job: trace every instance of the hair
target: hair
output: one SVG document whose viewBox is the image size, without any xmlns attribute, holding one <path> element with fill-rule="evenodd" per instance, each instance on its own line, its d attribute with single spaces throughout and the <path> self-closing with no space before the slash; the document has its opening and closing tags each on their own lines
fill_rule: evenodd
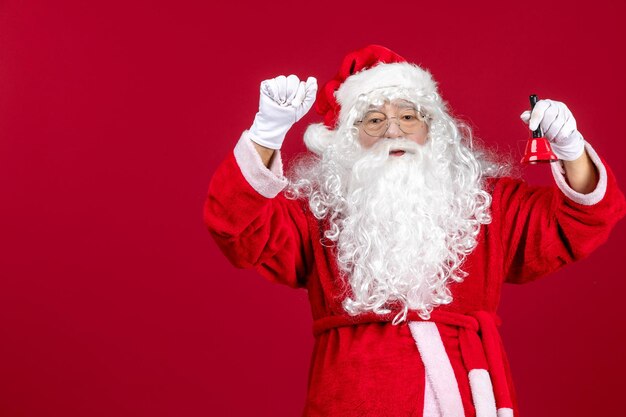
<svg viewBox="0 0 626 417">
<path fill-rule="evenodd" d="M 359 97 L 355 106 L 348 110 L 347 122 L 330 131 L 322 125 L 311 125 L 305 134 L 305 144 L 313 153 L 297 160 L 290 171 L 286 197 L 293 199 L 306 199 L 313 215 L 327 224 L 322 244 L 336 245 L 338 267 L 351 291 L 344 294 L 343 307 L 351 315 L 370 311 L 385 315 L 398 307 L 399 311 L 393 321 L 394 325 L 405 320 L 409 309 L 417 310 L 422 318 L 429 319 L 432 308 L 452 302 L 449 282 L 461 282 L 467 274 L 461 267 L 465 258 L 476 246 L 481 225 L 490 223 L 491 195 L 483 189 L 485 178 L 510 174 L 510 164 L 496 158 L 494 153 L 478 148 L 473 142 L 470 127 L 451 116 L 437 93 L 426 95 L 410 90 L 392 88 L 378 90 Z M 410 101 L 426 116 L 429 137 L 423 147 L 407 141 L 400 141 L 416 153 L 415 158 L 389 169 L 388 152 L 391 141 L 380 141 L 370 150 L 362 149 L 358 141 L 358 129 L 355 125 L 369 107 L 398 99 Z M 403 212 L 403 205 L 411 205 L 408 213 Z M 383 188 L 378 181 L 386 181 Z M 407 258 L 420 261 L 407 262 Z"/>
</svg>

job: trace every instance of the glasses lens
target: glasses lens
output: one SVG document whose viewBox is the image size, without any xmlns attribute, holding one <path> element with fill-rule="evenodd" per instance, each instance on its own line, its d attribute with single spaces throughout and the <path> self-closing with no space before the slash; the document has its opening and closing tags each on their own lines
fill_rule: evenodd
<svg viewBox="0 0 626 417">
<path fill-rule="evenodd" d="M 363 120 L 363 127 L 366 133 L 372 136 L 380 136 L 384 134 L 387 129 L 387 118 L 385 114 L 380 112 L 368 112 L 365 116 Z"/>
<path fill-rule="evenodd" d="M 400 128 L 403 132 L 408 134 L 417 133 L 421 125 L 422 119 L 416 110 L 410 109 L 401 111 L 398 117 Z"/>
</svg>

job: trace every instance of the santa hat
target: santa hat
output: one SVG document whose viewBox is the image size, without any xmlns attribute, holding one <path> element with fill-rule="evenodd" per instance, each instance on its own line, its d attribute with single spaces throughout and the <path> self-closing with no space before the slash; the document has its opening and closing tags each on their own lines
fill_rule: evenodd
<svg viewBox="0 0 626 417">
<path fill-rule="evenodd" d="M 334 129 L 338 123 L 345 122 L 348 113 L 357 102 L 359 96 L 380 89 L 398 89 L 411 90 L 421 95 L 428 95 L 437 92 L 436 84 L 430 73 L 414 64 L 408 63 L 405 58 L 390 50 L 380 45 L 370 45 L 350 53 L 343 59 L 337 75 L 319 90 L 316 101 L 316 111 L 324 117 L 324 123 L 329 129 Z"/>
</svg>

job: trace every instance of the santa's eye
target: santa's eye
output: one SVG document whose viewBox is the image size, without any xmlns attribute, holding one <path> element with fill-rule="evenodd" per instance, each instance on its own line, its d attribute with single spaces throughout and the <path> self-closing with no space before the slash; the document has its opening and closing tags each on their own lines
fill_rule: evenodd
<svg viewBox="0 0 626 417">
<path fill-rule="evenodd" d="M 371 112 L 366 115 L 364 119 L 364 123 L 371 125 L 378 125 L 382 124 L 386 121 L 386 117 L 384 114 L 377 112 Z"/>
</svg>

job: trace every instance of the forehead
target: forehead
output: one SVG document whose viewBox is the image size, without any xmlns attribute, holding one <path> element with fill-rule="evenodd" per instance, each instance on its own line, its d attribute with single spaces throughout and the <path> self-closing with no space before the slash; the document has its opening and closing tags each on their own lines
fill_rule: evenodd
<svg viewBox="0 0 626 417">
<path fill-rule="evenodd" d="M 408 100 L 400 99 L 396 99 L 391 101 L 385 101 L 381 103 L 373 103 L 368 107 L 368 111 L 381 111 L 398 110 L 411 109 L 416 110 L 416 105 Z"/>
</svg>

